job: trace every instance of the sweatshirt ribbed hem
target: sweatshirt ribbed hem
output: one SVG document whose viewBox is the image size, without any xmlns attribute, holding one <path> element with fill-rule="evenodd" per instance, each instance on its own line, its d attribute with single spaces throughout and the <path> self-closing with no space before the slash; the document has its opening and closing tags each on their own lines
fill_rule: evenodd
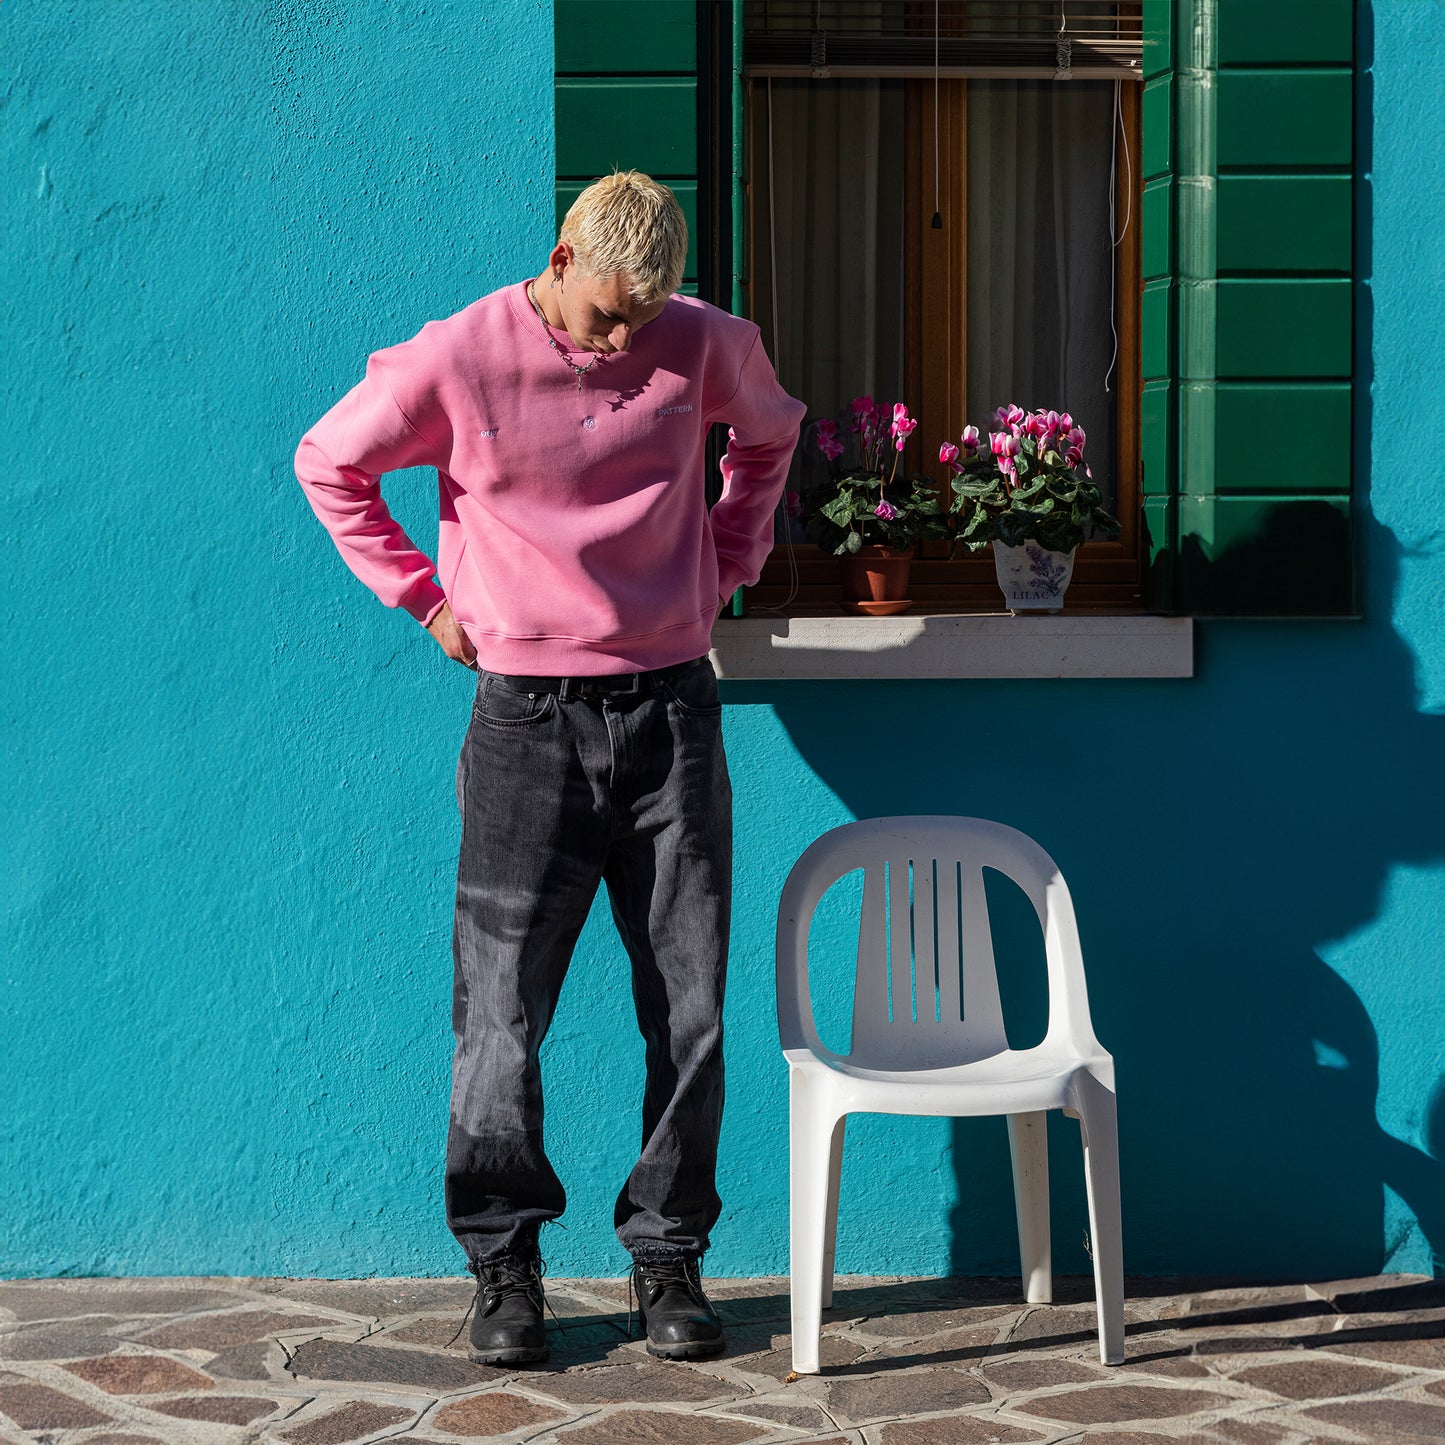
<svg viewBox="0 0 1445 1445">
<path fill-rule="evenodd" d="M 693 660 L 706 654 L 711 647 L 711 612 L 695 624 L 644 637 L 607 641 L 591 641 L 565 638 L 519 639 L 467 632 L 477 650 L 478 666 L 488 671 L 511 675 L 536 676 L 598 676 L 651 670 Z"/>
</svg>

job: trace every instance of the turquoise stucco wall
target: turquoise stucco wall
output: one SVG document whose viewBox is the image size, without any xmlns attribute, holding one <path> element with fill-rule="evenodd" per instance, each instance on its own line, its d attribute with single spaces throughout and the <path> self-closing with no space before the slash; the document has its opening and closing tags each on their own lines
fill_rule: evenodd
<svg viewBox="0 0 1445 1445">
<path fill-rule="evenodd" d="M 551 227 L 551 12 L 547 5 L 193 4 L 61 4 L 0 6 L 8 275 L 21 279 L 7 312 L 6 1061 L 0 1273 L 235 1272 L 358 1274 L 452 1272 L 459 1262 L 441 1221 L 455 758 L 470 684 L 406 617 L 380 609 L 343 569 L 289 475 L 295 438 L 359 373 L 366 353 L 539 264 Z M 1440 955 L 1445 879 L 1439 760 L 1445 753 L 1445 585 L 1434 475 L 1417 461 L 1445 375 L 1440 277 L 1445 194 L 1419 147 L 1445 127 L 1445 9 L 1422 0 L 1382 0 L 1360 18 L 1369 70 L 1361 87 L 1360 366 L 1358 458 L 1366 621 L 1201 624 L 1194 681 L 729 685 L 726 721 L 738 802 L 738 917 L 729 1011 L 731 1087 L 714 1270 L 744 1274 L 786 1267 L 786 1109 L 772 1020 L 771 919 L 785 866 L 824 827 L 866 813 L 953 810 L 999 817 L 1037 835 L 1064 866 L 1078 901 L 1100 1035 L 1119 1058 L 1129 1269 L 1283 1277 L 1429 1268 L 1445 1254 L 1445 972 Z M 1009 1271 L 1015 1267 L 1002 1125 L 859 1120 L 850 1134 L 839 1264 L 888 1271 Z M 554 1273 L 611 1272 L 623 1263 L 607 1223 L 635 1141 L 641 1060 L 622 961 L 599 917 L 580 946 L 549 1049 L 549 1140 L 572 1193 L 566 1228 L 545 1238 Z M 1084 1270 L 1077 1137 L 1056 1129 L 1056 1263 Z M 390 486 L 396 510 L 421 538 L 432 534 L 433 483 L 410 473 Z M 1041 1007 L 1033 973 L 1014 992 L 1027 1027 Z"/>
</svg>

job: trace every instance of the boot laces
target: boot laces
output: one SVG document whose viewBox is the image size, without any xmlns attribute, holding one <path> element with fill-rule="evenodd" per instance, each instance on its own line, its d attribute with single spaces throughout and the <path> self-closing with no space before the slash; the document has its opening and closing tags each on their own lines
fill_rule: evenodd
<svg viewBox="0 0 1445 1445">
<path fill-rule="evenodd" d="M 636 1260 L 629 1273 L 628 1314 L 627 1335 L 632 1336 L 635 1311 L 640 1311 L 644 1318 L 648 1302 L 647 1295 L 659 1296 L 669 1288 L 678 1286 L 700 1307 L 707 1308 L 708 1304 L 701 1285 L 699 1261 L 685 1258 L 667 1258 L 647 1261 Z"/>
<path fill-rule="evenodd" d="M 476 1268 L 478 1283 L 477 1297 L 482 1298 L 484 1313 L 489 1312 L 507 1298 L 518 1296 L 528 1297 L 540 1307 L 545 1297 L 542 1282 L 546 1264 L 539 1260 L 520 1261 L 505 1259 Z"/>
<path fill-rule="evenodd" d="M 477 1287 L 460 1324 L 448 1343 L 448 1348 L 459 1338 L 480 1301 L 483 1315 L 489 1313 L 508 1297 L 527 1296 L 539 1309 L 545 1306 L 556 1322 L 560 1324 L 545 1295 L 542 1279 L 546 1271 L 545 1262 L 539 1259 L 504 1258 L 490 1262 L 471 1261 L 467 1268 L 477 1278 Z"/>
</svg>

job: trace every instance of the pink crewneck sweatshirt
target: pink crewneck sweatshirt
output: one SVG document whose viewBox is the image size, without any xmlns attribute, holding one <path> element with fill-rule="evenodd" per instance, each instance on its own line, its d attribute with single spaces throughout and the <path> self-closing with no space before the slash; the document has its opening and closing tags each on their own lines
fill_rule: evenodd
<svg viewBox="0 0 1445 1445">
<path fill-rule="evenodd" d="M 553 349 L 521 283 L 486 296 L 450 318 L 427 324 L 414 339 L 371 355 L 365 378 L 305 435 L 296 454 L 296 476 L 350 569 L 385 603 L 428 623 L 447 601 L 486 670 L 526 675 L 594 675 L 652 669 L 703 655 L 721 598 L 756 580 L 771 543 L 773 518 L 805 408 L 781 390 L 754 325 L 692 298 L 673 296 L 660 316 L 637 332 L 629 351 L 599 358 L 581 380 Z M 437 566 L 407 537 L 382 500 L 378 477 L 387 470 L 418 465 L 437 467 L 440 504 Z M 704 446 L 708 427 L 719 421 L 730 426 L 721 497 L 709 514 L 704 497 Z"/>
</svg>

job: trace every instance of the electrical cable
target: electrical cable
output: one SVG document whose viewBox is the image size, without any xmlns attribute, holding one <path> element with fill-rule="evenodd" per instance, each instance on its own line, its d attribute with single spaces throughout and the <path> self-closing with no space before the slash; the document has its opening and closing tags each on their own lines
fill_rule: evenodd
<svg viewBox="0 0 1445 1445">
<path fill-rule="evenodd" d="M 1110 321 L 1113 340 L 1113 349 L 1103 385 L 1107 395 L 1111 392 L 1110 382 L 1117 362 L 1119 343 L 1116 314 L 1117 265 L 1113 256 L 1127 234 L 1132 217 L 1132 169 L 1127 133 L 1124 129 L 1120 82 L 1114 81 L 1114 103 L 1111 130 L 1111 157 L 1109 175 L 1110 281 L 1111 287 Z M 1117 147 L 1122 135 L 1126 178 L 1125 192 L 1126 210 L 1123 228 L 1115 235 L 1116 213 L 1115 196 L 1117 181 Z"/>
<path fill-rule="evenodd" d="M 767 137 L 769 256 L 773 351 L 775 363 L 781 366 L 783 355 L 779 324 L 777 269 L 777 248 L 774 177 L 775 165 L 773 122 L 774 109 L 771 76 L 768 76 L 766 89 L 768 114 Z M 775 607 L 754 609 L 763 613 L 780 612 L 792 603 L 800 587 L 800 575 L 792 537 L 791 520 L 787 513 L 786 498 L 779 504 L 788 565 L 790 589 L 785 599 Z"/>
</svg>

